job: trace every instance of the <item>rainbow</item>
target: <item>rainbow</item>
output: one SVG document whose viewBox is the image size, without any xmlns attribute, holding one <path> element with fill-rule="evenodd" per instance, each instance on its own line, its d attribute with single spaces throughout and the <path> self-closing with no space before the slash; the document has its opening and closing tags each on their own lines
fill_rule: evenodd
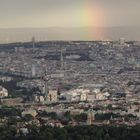
<svg viewBox="0 0 140 140">
<path fill-rule="evenodd" d="M 95 38 L 97 31 L 99 35 L 100 34 L 103 32 L 98 30 L 95 31 L 93 27 L 97 26 L 95 27 L 97 27 L 101 25 L 104 12 L 103 13 L 103 9 L 102 7 L 97 5 L 97 3 L 95 6 L 94 2 L 85 1 L 81 1 L 83 2 L 80 5 L 80 10 L 78 10 L 78 15 L 77 13 L 79 21 L 78 22 L 80 23 L 77 23 L 81 26 L 85 26 L 90 27 L 86 33 L 87 38 L 92 39 L 94 39 L 94 36 Z"/>
</svg>

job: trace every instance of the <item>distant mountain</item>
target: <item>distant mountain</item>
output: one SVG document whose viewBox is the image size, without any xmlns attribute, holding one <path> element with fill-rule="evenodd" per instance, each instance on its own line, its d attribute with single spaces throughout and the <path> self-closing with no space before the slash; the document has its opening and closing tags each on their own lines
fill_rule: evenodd
<svg viewBox="0 0 140 140">
<path fill-rule="evenodd" d="M 35 40 L 101 40 L 99 39 L 108 40 L 116 40 L 122 37 L 126 38 L 128 40 L 140 40 L 140 27 L 83 27 L 63 28 L 55 27 L 51 27 L 49 28 L 14 28 L 0 29 L 0 43 L 10 42 L 23 41 L 30 41 L 32 36 L 33 36 L 37 39 Z"/>
</svg>

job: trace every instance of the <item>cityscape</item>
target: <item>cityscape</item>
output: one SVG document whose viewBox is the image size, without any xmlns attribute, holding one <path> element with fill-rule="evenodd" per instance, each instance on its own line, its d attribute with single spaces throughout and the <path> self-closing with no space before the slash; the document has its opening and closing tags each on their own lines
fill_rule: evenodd
<svg viewBox="0 0 140 140">
<path fill-rule="evenodd" d="M 28 131 L 26 127 L 30 123 L 39 126 L 41 125 L 40 119 L 44 121 L 44 125 L 62 127 L 69 125 L 73 126 L 80 125 L 121 125 L 134 126 L 140 124 L 140 78 L 140 51 L 139 42 L 126 42 L 124 37 L 117 41 L 58 41 L 36 42 L 34 36 L 31 42 L 27 43 L 20 43 L 4 45 L 1 45 L 0 60 L 1 61 L 0 72 L 1 92 L 0 90 L 1 111 L 5 113 L 2 113 L 1 124 L 9 123 L 11 116 L 5 116 L 6 111 L 15 108 L 17 115 L 13 116 L 16 122 L 16 127 L 27 133 Z M 30 118 L 25 124 L 25 116 Z"/>
<path fill-rule="evenodd" d="M 12 29 L 12 37 L 15 38 L 14 42 L 6 39 L 0 38 L 0 140 L 80 140 L 139 140 L 140 134 L 140 42 L 138 33 L 134 34 L 138 37 L 133 36 L 134 32 L 132 34 L 132 40 L 128 39 L 128 35 L 123 34 L 120 36 L 115 31 L 109 35 L 106 35 L 109 39 L 105 38 L 105 34 L 102 36 L 101 32 L 96 36 L 97 31 L 93 36 L 89 35 L 88 37 L 79 33 L 74 32 L 73 34 L 80 37 L 78 39 L 69 32 L 65 33 L 64 28 L 59 28 L 63 31 L 52 33 L 48 32 L 53 39 L 47 39 L 45 32 L 41 35 L 45 38 L 42 40 L 38 38 L 40 33 L 34 35 L 29 31 L 30 41 L 26 38 L 21 39 L 22 34 L 19 30 L 17 35 L 13 30 L 14 29 L 19 27 L 18 21 L 11 22 L 11 28 L 9 28 L 9 17 L 0 24 L 0 31 L 7 29 Z M 72 3 L 68 1 L 60 0 L 60 4 L 55 0 L 52 3 L 48 1 L 43 3 L 51 6 L 46 6 L 50 11 L 51 7 L 56 8 L 53 17 L 61 17 L 62 23 L 58 21 L 58 25 L 60 24 L 64 26 L 71 25 L 77 26 L 76 21 L 71 21 L 74 16 L 70 17 L 70 22 L 66 17 L 63 21 L 62 17 L 66 16 L 64 12 L 65 10 L 73 13 L 71 7 L 78 4 L 72 0 Z M 106 4 L 100 0 L 92 3 L 92 0 L 87 0 L 87 3 L 93 5 L 93 7 L 89 6 L 86 10 L 86 15 L 91 15 L 88 11 L 89 7 L 96 20 L 95 25 L 102 25 L 103 17 L 102 15 L 102 20 L 99 18 L 103 13 L 101 9 L 96 5 L 102 5 L 106 6 Z M 117 24 L 114 20 L 113 13 L 111 17 L 112 22 L 103 23 L 103 25 L 111 25 L 116 26 L 124 22 L 122 16 Z M 115 12 L 114 10 L 116 2 L 112 3 L 110 0 L 106 0 L 111 7 L 108 12 L 110 11 Z M 53 25 L 55 29 L 56 19 L 52 20 L 48 15 L 48 25 Z M 34 6 L 41 6 L 38 8 L 43 8 L 43 5 L 35 0 Z M 126 18 L 127 24 L 126 27 L 129 27 L 131 23 L 127 21 L 130 18 Z M 31 11 L 36 11 L 41 15 L 41 13 L 34 7 Z M 57 15 L 58 11 L 63 13 L 65 15 Z M 13 10 L 15 17 L 20 16 Z M 23 18 L 28 17 L 28 14 L 23 14 Z M 70 5 L 70 6 L 67 10 L 63 7 Z M 82 26 L 89 26 L 91 25 L 86 23 Z M 31 21 L 34 21 L 34 16 L 32 15 Z M 133 22 L 140 23 L 133 18 Z M 126 5 L 129 10 L 129 1 Z M 8 37 L 3 31 L 1 34 Z M 122 9 L 125 3 L 122 3 Z M 31 4 L 32 0 L 30 0 L 29 5 Z M 19 33 L 20 39 L 17 37 Z M 94 12 L 91 10 L 95 8 Z M 40 26 L 44 27 L 42 23 Z M 126 13 L 132 14 L 127 11 Z M 57 9 L 57 3 L 59 8 Z M 89 31 L 90 33 L 95 31 Z"/>
</svg>

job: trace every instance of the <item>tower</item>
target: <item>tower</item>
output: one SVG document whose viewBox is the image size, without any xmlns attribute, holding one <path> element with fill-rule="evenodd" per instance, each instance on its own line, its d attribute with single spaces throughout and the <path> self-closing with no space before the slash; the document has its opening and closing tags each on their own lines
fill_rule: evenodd
<svg viewBox="0 0 140 140">
<path fill-rule="evenodd" d="M 94 112 L 91 108 L 89 111 L 88 109 L 87 116 L 87 125 L 91 125 L 95 119 L 95 110 Z"/>
<path fill-rule="evenodd" d="M 45 81 L 45 97 L 47 101 L 48 93 L 48 78 L 46 78 Z"/>
<path fill-rule="evenodd" d="M 64 61 L 63 54 L 63 50 L 61 50 L 61 59 L 60 57 L 61 65 L 61 70 L 63 70 L 64 66 Z"/>
<path fill-rule="evenodd" d="M 87 117 L 87 125 L 91 125 L 92 123 L 92 119 L 91 112 L 88 112 Z"/>
<path fill-rule="evenodd" d="M 32 37 L 32 46 L 34 50 L 35 47 L 35 37 Z"/>
<path fill-rule="evenodd" d="M 34 77 L 36 76 L 36 68 L 35 64 L 32 64 L 31 74 L 33 78 Z"/>
<path fill-rule="evenodd" d="M 46 102 L 47 100 L 49 88 L 48 90 L 48 79 L 49 81 L 47 74 L 47 70 L 45 70 L 45 75 L 43 76 L 44 86 L 44 94 L 43 92 Z"/>
</svg>

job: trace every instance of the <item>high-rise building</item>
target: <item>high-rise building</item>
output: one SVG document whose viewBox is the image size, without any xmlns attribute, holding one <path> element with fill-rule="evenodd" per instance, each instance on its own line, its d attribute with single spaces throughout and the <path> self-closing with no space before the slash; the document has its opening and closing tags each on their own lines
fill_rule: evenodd
<svg viewBox="0 0 140 140">
<path fill-rule="evenodd" d="M 36 76 L 36 68 L 35 64 L 32 64 L 31 73 L 33 78 L 34 77 Z"/>
<path fill-rule="evenodd" d="M 44 89 L 45 93 L 43 93 L 45 97 L 46 102 L 47 101 L 48 93 L 48 89 L 49 91 L 48 86 L 48 79 L 49 81 L 47 74 L 47 70 L 45 70 L 45 74 L 43 78 L 44 82 L 44 87 L 45 91 Z"/>
<path fill-rule="evenodd" d="M 63 70 L 64 66 L 64 61 L 63 54 L 63 50 L 61 50 L 61 59 L 60 57 L 61 65 L 61 70 Z"/>
</svg>

